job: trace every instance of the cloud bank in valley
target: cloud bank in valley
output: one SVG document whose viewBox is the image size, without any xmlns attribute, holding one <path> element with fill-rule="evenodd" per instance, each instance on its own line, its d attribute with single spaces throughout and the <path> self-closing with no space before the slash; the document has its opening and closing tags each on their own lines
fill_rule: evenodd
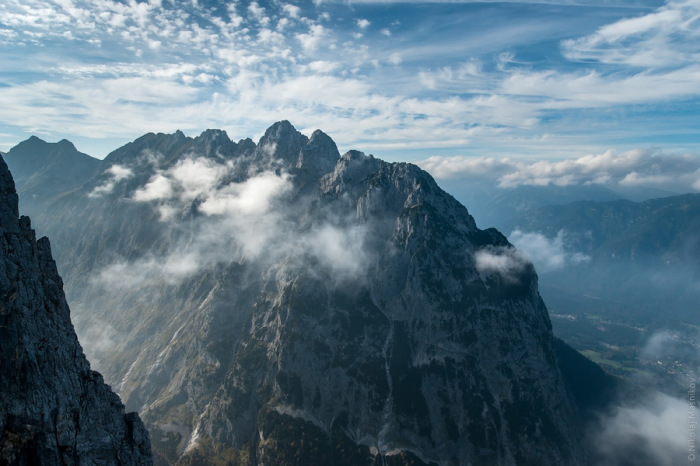
<svg viewBox="0 0 700 466">
<path fill-rule="evenodd" d="M 688 460 L 689 451 L 688 442 L 691 431 L 689 427 L 689 417 L 690 403 L 689 399 L 677 398 L 657 392 L 637 402 L 616 406 L 612 411 L 599 417 L 597 426 L 589 432 L 590 440 L 595 447 L 595 462 L 601 466 L 615 466 L 629 464 L 648 466 L 673 466 L 693 463 Z"/>
</svg>

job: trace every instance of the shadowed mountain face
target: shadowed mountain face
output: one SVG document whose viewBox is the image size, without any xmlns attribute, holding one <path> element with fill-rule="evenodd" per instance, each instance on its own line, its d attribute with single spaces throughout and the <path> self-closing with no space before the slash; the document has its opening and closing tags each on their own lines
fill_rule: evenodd
<svg viewBox="0 0 700 466">
<path fill-rule="evenodd" d="M 151 432 L 153 444 L 163 461 L 197 465 L 225 461 L 247 464 L 585 464 L 578 411 L 560 371 L 548 316 L 538 293 L 536 273 L 496 230 L 479 230 L 465 208 L 438 187 L 429 175 L 411 164 L 390 164 L 355 151 L 340 156 L 333 141 L 319 130 L 308 138 L 283 121 L 272 126 L 257 144 L 247 139 L 234 144 L 223 132 L 210 130 L 193 139 L 181 135 L 149 134 L 113 152 L 102 163 L 97 175 L 35 215 L 52 235 L 75 312 L 74 321 L 87 349 L 130 408 L 138 409 Z"/>
<path fill-rule="evenodd" d="M 88 179 L 95 175 L 100 165 L 100 161 L 96 159 L 78 151 L 71 142 L 64 140 L 57 143 L 48 143 L 32 135 L 32 137 L 12 148 L 8 153 L 3 155 L 7 163 L 11 168 L 16 187 L 19 194 L 23 212 L 32 212 L 36 211 L 35 204 L 44 205 L 52 201 L 57 195 L 78 187 Z"/>
<path fill-rule="evenodd" d="M 104 383 L 100 374 L 91 370 L 79 344 L 70 319 L 69 311 L 47 238 L 37 240 L 27 217 L 19 218 L 18 199 L 12 178 L 4 161 L 0 159 L 0 464 L 20 465 L 31 464 L 53 465 L 80 464 L 152 464 L 148 434 L 136 413 L 124 414 L 124 407 L 117 396 Z"/>
</svg>

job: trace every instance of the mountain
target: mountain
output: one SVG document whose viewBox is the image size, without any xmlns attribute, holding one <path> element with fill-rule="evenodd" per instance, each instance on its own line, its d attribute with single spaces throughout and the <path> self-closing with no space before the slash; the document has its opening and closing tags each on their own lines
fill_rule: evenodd
<svg viewBox="0 0 700 466">
<path fill-rule="evenodd" d="M 12 173 L 20 198 L 23 212 L 27 209 L 34 210 L 33 204 L 37 202 L 41 204 L 48 202 L 56 196 L 79 186 L 95 174 L 100 164 L 99 160 L 78 151 L 72 143 L 64 139 L 56 143 L 48 143 L 34 136 L 12 148 L 3 156 Z"/>
<path fill-rule="evenodd" d="M 19 217 L 18 200 L 13 180 L 4 161 L 0 158 L 0 301 L 0 418 L 0 463 L 11 465 L 40 464 L 44 465 L 89 464 L 120 465 L 124 464 L 145 465 L 152 464 L 148 433 L 136 413 L 126 414 L 122 403 L 104 382 L 100 374 L 92 370 L 82 351 L 70 320 L 70 313 L 47 238 L 36 239 L 28 217 Z"/>
<path fill-rule="evenodd" d="M 589 259 L 564 269 L 541 273 L 543 290 L 549 298 L 550 307 L 582 312 L 605 313 L 624 318 L 629 324 L 663 326 L 677 325 L 678 321 L 700 326 L 695 310 L 700 291 L 697 284 L 700 277 L 700 236 L 700 194 L 689 194 L 637 202 L 621 200 L 609 202 L 579 202 L 561 206 L 549 206 L 531 211 L 509 222 L 506 231 L 536 232 L 550 239 L 560 235 L 569 254 L 577 253 Z"/>
<path fill-rule="evenodd" d="M 539 293 L 535 271 L 496 229 L 480 230 L 464 206 L 439 188 L 429 174 L 410 164 L 388 163 L 353 150 L 341 156 L 331 138 L 319 130 L 307 138 L 285 120 L 271 126 L 257 144 L 248 139 L 233 143 L 223 131 L 209 130 L 194 138 L 176 134 L 148 134 L 106 156 L 98 171 L 79 188 L 56 199 L 37 217 L 42 229 L 51 233 L 74 313 L 75 326 L 90 355 L 131 409 L 137 409 L 148 427 L 160 462 L 185 464 L 587 464 L 583 434 L 584 409 L 601 401 L 583 398 L 559 367 L 564 357 L 575 367 L 595 367 L 581 356 L 561 353 Z"/>
<path fill-rule="evenodd" d="M 657 189 L 644 187 L 630 187 L 616 186 L 614 190 L 598 184 L 584 185 L 560 186 L 555 185 L 537 186 L 524 185 L 506 188 L 495 186 L 493 182 L 457 179 L 439 179 L 439 185 L 465 205 L 470 206 L 470 211 L 480 225 L 491 226 L 506 231 L 513 221 L 531 211 L 550 206 L 563 205 L 581 201 L 602 202 L 621 200 L 640 201 L 656 198 L 673 196 L 678 194 Z"/>
</svg>

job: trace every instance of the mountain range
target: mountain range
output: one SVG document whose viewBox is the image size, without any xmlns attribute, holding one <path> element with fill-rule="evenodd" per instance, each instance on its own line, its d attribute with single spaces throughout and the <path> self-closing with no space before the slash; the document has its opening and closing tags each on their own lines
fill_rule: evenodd
<svg viewBox="0 0 700 466">
<path fill-rule="evenodd" d="M 209 129 L 194 139 L 181 134 L 147 134 L 98 161 L 84 157 L 68 142 L 50 144 L 31 138 L 5 154 L 10 169 L 18 174 L 20 193 L 39 230 L 51 236 L 77 330 L 88 355 L 131 410 L 137 410 L 149 429 L 157 463 L 173 464 L 588 464 L 583 424 L 590 410 L 609 402 L 615 383 L 594 365 L 554 337 L 533 266 L 496 229 L 479 230 L 466 208 L 438 187 L 430 175 L 411 164 L 389 163 L 353 150 L 341 156 L 334 142 L 320 130 L 307 137 L 285 121 L 272 125 L 256 145 L 250 138 L 233 143 L 223 131 Z M 54 172 L 40 169 L 53 163 L 61 167 Z"/>
<path fill-rule="evenodd" d="M 687 194 L 637 202 L 622 200 L 603 202 L 577 202 L 566 205 L 541 207 L 504 222 L 506 231 L 535 233 L 552 240 L 558 236 L 567 255 L 585 258 L 564 268 L 540 272 L 543 289 L 551 306 L 571 312 L 588 312 L 613 315 L 633 325 L 664 327 L 677 327 L 681 323 L 699 326 L 700 321 L 695 310 L 700 294 L 700 289 L 697 284 L 700 277 L 700 240 L 697 233 L 700 229 L 700 194 Z"/>
</svg>

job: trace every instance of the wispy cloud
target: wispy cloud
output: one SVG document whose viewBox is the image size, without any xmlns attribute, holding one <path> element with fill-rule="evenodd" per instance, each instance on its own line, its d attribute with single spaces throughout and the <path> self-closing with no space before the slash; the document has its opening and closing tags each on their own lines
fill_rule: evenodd
<svg viewBox="0 0 700 466">
<path fill-rule="evenodd" d="M 129 179 L 133 176 L 133 172 L 131 168 L 116 164 L 109 167 L 106 171 L 108 177 L 102 184 L 95 187 L 87 196 L 94 198 L 103 196 L 112 192 L 117 183 L 123 180 Z"/>
<path fill-rule="evenodd" d="M 592 443 L 596 448 L 596 464 L 603 466 L 613 466 L 628 463 L 631 454 L 635 456 L 635 464 L 672 466 L 688 462 L 688 444 L 689 428 L 688 423 L 689 401 L 673 397 L 660 393 L 656 393 L 637 402 L 618 406 L 609 413 L 601 416 L 596 430 L 590 433 Z"/>
<path fill-rule="evenodd" d="M 568 266 L 588 262 L 590 257 L 580 252 L 572 251 L 566 244 L 566 231 L 560 230 L 554 238 L 548 238 L 543 234 L 535 232 L 526 232 L 516 229 L 509 235 L 509 239 L 517 249 L 533 262 L 538 272 L 550 272 L 558 270 Z"/>
<path fill-rule="evenodd" d="M 573 60 L 586 60 L 612 64 L 623 64 L 641 67 L 664 68 L 668 67 L 677 68 L 697 63 L 700 56 L 700 48 L 698 44 L 700 37 L 699 19 L 700 15 L 700 5 L 694 0 L 671 1 L 655 11 L 645 15 L 623 19 L 600 28 L 592 34 L 580 38 L 567 40 L 562 43 L 562 48 L 566 57 Z"/>
<path fill-rule="evenodd" d="M 286 117 L 303 129 L 325 128 L 343 145 L 399 154 L 400 149 L 442 151 L 446 149 L 533 154 L 592 145 L 598 147 L 638 138 L 640 134 L 689 134 L 694 111 L 679 111 L 668 103 L 699 99 L 697 2 L 676 0 L 654 9 L 652 2 L 587 2 L 585 7 L 574 2 L 517 2 L 518 16 L 499 3 L 468 2 L 406 8 L 388 3 L 362 5 L 361 15 L 345 2 L 318 2 L 314 5 L 249 1 L 205 6 L 202 2 L 122 2 L 111 0 L 9 0 L 1 5 L 0 55 L 11 67 L 0 72 L 0 98 L 6 104 L 0 122 L 2 132 L 35 131 L 69 137 L 98 138 L 136 136 L 145 131 L 199 130 L 216 126 L 243 136 L 260 134 L 270 123 Z M 674 120 L 662 128 L 653 127 L 647 115 L 651 110 Z M 621 125 L 599 124 L 609 120 L 610 109 L 624 109 Z M 574 22 L 567 6 L 590 13 L 599 7 L 606 14 L 587 14 Z M 581 124 L 581 109 L 586 109 L 586 124 Z M 439 31 L 430 30 L 434 22 L 442 24 Z"/>
<path fill-rule="evenodd" d="M 477 251 L 474 256 L 476 269 L 481 274 L 482 278 L 487 278 L 493 276 L 499 276 L 505 281 L 511 283 L 517 283 L 522 272 L 525 271 L 530 262 L 521 252 L 513 248 L 507 247 L 500 247 L 498 248 L 489 248 Z"/>
</svg>

